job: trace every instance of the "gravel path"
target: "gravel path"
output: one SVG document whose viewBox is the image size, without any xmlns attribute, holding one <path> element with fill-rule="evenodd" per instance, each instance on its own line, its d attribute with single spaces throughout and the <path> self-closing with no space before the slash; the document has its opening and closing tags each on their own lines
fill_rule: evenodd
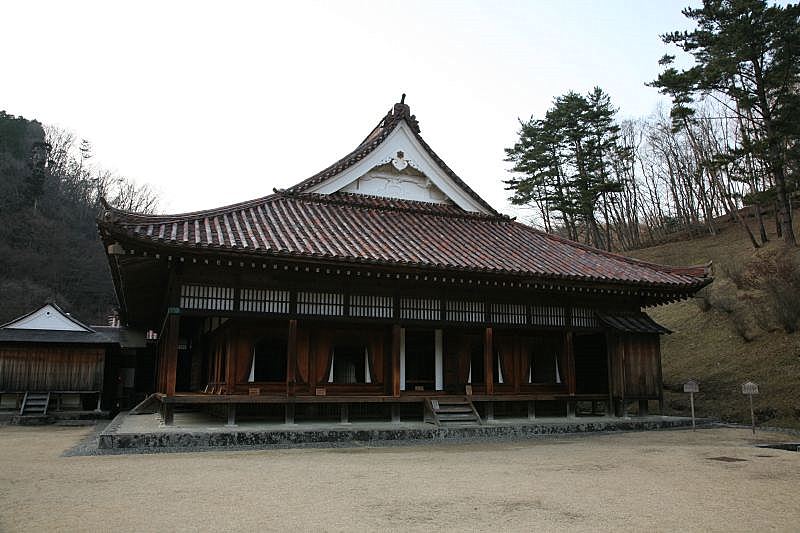
<svg viewBox="0 0 800 533">
<path fill-rule="evenodd" d="M 88 436 L 92 428 L 0 426 L 0 531 L 175 531 L 352 530 L 621 531 L 748 531 L 757 530 L 796 531 L 800 520 L 800 453 L 756 448 L 748 430 L 726 428 L 597 435 L 513 442 L 401 447 L 240 451 L 143 455 L 61 456 Z M 757 442 L 798 440 L 785 434 L 761 433 Z"/>
</svg>

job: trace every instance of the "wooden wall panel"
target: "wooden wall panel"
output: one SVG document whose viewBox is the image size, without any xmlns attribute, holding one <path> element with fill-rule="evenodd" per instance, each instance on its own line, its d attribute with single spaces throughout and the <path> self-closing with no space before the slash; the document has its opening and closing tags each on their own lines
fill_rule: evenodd
<svg viewBox="0 0 800 533">
<path fill-rule="evenodd" d="M 0 390 L 13 391 L 90 391 L 102 391 L 105 353 L 105 347 L 64 345 L 60 346 L 25 345 L 0 346 Z"/>
<path fill-rule="evenodd" d="M 609 347 L 611 354 L 612 393 L 615 398 L 636 398 L 641 397 L 656 398 L 660 397 L 662 385 L 660 375 L 660 337 L 656 334 L 618 334 L 609 336 Z"/>
</svg>

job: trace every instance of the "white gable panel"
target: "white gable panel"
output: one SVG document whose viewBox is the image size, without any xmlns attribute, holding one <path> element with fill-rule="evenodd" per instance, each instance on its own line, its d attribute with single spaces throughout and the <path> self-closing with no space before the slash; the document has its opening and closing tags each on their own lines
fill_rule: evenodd
<svg viewBox="0 0 800 533">
<path fill-rule="evenodd" d="M 450 178 L 444 170 L 439 167 L 417 140 L 407 124 L 403 120 L 377 148 L 362 160 L 341 173 L 326 180 L 308 189 L 309 193 L 330 194 L 345 189 L 350 185 L 376 167 L 390 162 L 397 158 L 397 153 L 402 152 L 403 158 L 411 166 L 426 176 L 438 190 L 454 203 L 466 211 L 489 214 L 488 210 L 481 205 Z M 426 201 L 435 202 L 431 199 Z"/>
<path fill-rule="evenodd" d="M 27 329 L 46 330 L 69 331 L 92 331 L 83 327 L 63 314 L 60 310 L 49 304 L 47 304 L 38 310 L 32 313 L 6 325 L 5 328 L 10 329 Z"/>
<path fill-rule="evenodd" d="M 363 176 L 359 177 L 341 190 L 348 193 L 369 195 L 425 202 L 448 204 L 452 203 L 445 194 L 434 185 L 428 177 L 403 174 L 396 174 L 373 169 Z"/>
</svg>

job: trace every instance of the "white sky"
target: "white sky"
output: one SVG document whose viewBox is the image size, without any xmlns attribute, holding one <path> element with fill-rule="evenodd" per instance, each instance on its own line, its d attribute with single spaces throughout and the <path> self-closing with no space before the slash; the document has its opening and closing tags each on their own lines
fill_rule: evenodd
<svg viewBox="0 0 800 533">
<path fill-rule="evenodd" d="M 262 196 L 305 179 L 351 151 L 404 93 L 428 143 L 467 183 L 501 212 L 524 215 L 508 204 L 501 180 L 507 177 L 503 148 L 513 145 L 518 128 L 517 118 L 543 114 L 554 97 L 572 89 L 584 93 L 597 84 L 609 93 L 623 118 L 650 114 L 662 97 L 643 84 L 658 75 L 657 61 L 668 49 L 658 37 L 662 32 L 691 27 L 679 11 L 689 0 L 474 2 L 164 2 L 42 2 L 10 0 L 0 7 L 4 81 L 0 82 L 0 110 L 64 127 L 93 142 L 97 163 L 139 182 L 149 182 L 161 194 L 163 211 L 176 212 L 209 208 Z"/>
</svg>

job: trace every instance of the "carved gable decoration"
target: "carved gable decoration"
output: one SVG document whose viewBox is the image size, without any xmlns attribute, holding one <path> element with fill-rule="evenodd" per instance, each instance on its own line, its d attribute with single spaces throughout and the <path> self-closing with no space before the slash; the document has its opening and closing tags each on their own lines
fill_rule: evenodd
<svg viewBox="0 0 800 533">
<path fill-rule="evenodd" d="M 410 165 L 406 158 L 395 158 L 389 163 L 376 167 L 341 189 L 344 192 L 433 203 L 452 204 L 451 200 L 425 175 Z"/>
<path fill-rule="evenodd" d="M 404 119 L 400 120 L 378 146 L 355 163 L 317 183 L 303 188 L 307 193 L 330 194 L 340 191 L 353 193 L 434 203 L 454 204 L 464 210 L 470 212 L 489 214 L 491 210 L 458 180 L 453 178 L 449 169 L 443 168 L 438 159 L 431 155 L 430 149 L 422 145 L 413 127 Z"/>
</svg>

